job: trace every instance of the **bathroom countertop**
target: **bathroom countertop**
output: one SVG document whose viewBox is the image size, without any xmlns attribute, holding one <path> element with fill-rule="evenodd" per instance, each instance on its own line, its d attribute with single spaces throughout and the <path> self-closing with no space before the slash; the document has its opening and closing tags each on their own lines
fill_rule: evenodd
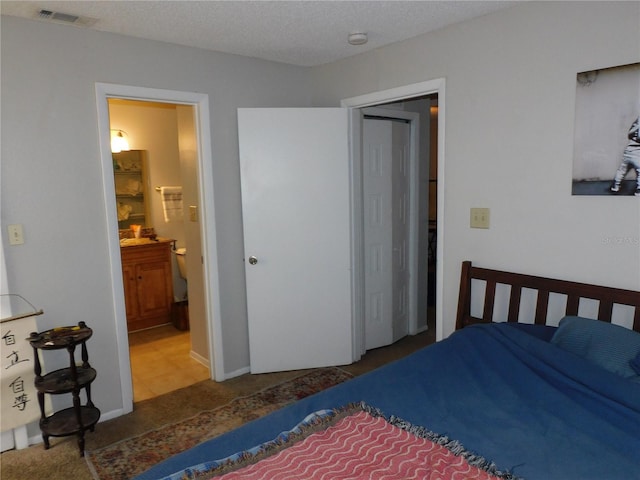
<svg viewBox="0 0 640 480">
<path fill-rule="evenodd" d="M 158 237 L 154 240 L 147 238 L 129 238 L 120 240 L 120 247 L 132 247 L 139 246 L 156 244 L 165 243 L 170 243 L 176 241 L 173 239 L 161 237 Z"/>
</svg>

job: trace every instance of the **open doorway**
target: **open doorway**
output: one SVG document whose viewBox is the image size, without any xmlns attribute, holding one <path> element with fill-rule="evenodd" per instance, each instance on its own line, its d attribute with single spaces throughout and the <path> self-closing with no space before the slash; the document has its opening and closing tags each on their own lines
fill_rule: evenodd
<svg viewBox="0 0 640 480">
<path fill-rule="evenodd" d="M 364 216 L 362 142 L 352 140 L 361 138 L 364 112 L 362 108 L 433 95 L 438 97 L 438 116 L 444 112 L 444 78 L 399 89 L 344 100 L 342 105 L 351 109 L 238 109 L 245 248 L 251 367 L 253 373 L 336 364 L 349 346 L 343 341 L 350 336 L 352 361 L 358 360 L 366 351 L 366 299 L 364 294 L 366 250 L 364 240 Z M 348 257 L 351 267 L 349 272 L 352 297 L 339 302 L 340 313 L 329 315 L 334 318 L 346 318 L 345 308 L 351 308 L 351 332 L 344 332 L 344 322 L 333 325 L 329 333 L 308 334 L 319 325 L 326 326 L 326 322 L 308 315 L 307 311 L 326 312 L 326 301 L 316 309 L 307 307 L 314 301 L 323 300 L 317 294 L 320 287 L 328 291 L 344 278 L 331 272 L 324 275 L 315 275 L 304 284 L 292 282 L 295 277 L 281 267 L 288 258 L 308 258 L 309 250 L 317 253 L 311 258 L 329 258 L 336 264 Z M 348 197 L 351 207 L 349 220 L 319 211 L 302 217 L 296 224 L 296 242 L 287 243 L 283 253 L 282 229 L 273 229 L 271 225 L 286 225 L 296 213 L 283 211 L 282 205 L 294 205 L 298 211 L 326 208 L 344 213 L 339 206 L 316 202 L 318 197 L 308 192 L 325 192 L 321 186 L 310 187 L 299 179 L 318 164 L 323 167 L 321 184 L 334 186 L 331 199 Z M 441 316 L 442 289 L 436 288 L 435 315 L 435 338 L 442 339 L 442 320 Z M 275 342 L 299 343 L 313 337 L 313 344 L 289 353 L 284 360 L 273 354 L 288 346 Z M 426 310 L 418 327 L 415 307 L 410 317 L 408 334 L 418 333 L 419 328 L 429 330 Z M 442 279 L 441 247 L 436 252 L 436 284 Z M 333 251 L 326 251 L 324 238 L 325 233 L 331 231 Z M 437 164 L 442 164 L 442 135 L 438 135 Z M 427 285 L 406 304 L 413 306 L 418 295 L 427 299 Z M 299 173 L 301 155 L 312 165 Z M 441 191 L 436 188 L 438 199 L 437 212 L 442 212 Z M 287 331 L 287 337 L 269 334 L 275 330 Z M 411 182 L 416 182 L 419 177 L 412 166 Z M 298 231 L 313 232 L 302 241 Z M 419 208 L 412 208 L 409 215 L 414 221 Z M 266 178 L 277 178 L 278 182 L 261 182 L 267 172 Z M 410 254 L 407 265 L 418 266 Z M 428 264 L 425 260 L 422 270 L 427 278 Z M 331 219 L 329 226 L 315 219 Z M 337 162 L 331 169 L 327 157 Z M 428 119 L 432 110 L 427 107 L 424 111 Z M 306 306 L 304 316 L 299 311 L 300 305 Z M 311 159 L 309 149 L 320 158 Z M 436 225 L 442 224 L 442 216 L 438 215 Z M 291 297 L 305 300 L 290 303 Z M 441 237 L 442 228 L 437 228 L 436 236 Z M 329 262 L 316 267 L 320 272 Z M 428 249 L 423 247 L 424 257 L 428 258 Z M 387 110 L 395 116 L 402 112 Z M 438 121 L 438 129 L 443 128 L 443 122 Z M 320 178 L 316 168 L 314 180 Z M 264 232 L 271 234 L 266 242 Z M 349 178 L 349 185 L 340 182 Z M 266 263 L 265 258 L 277 259 Z M 427 219 L 424 230 L 429 231 Z M 426 203 L 423 212 L 429 212 Z M 340 288 L 341 295 L 348 290 Z M 340 338 L 334 336 L 339 330 Z"/>
<path fill-rule="evenodd" d="M 444 272 L 442 261 L 444 257 L 444 190 L 438 187 L 444 177 L 445 99 L 446 81 L 443 77 L 427 81 L 379 91 L 355 97 L 346 98 L 341 101 L 341 106 L 350 108 L 381 107 L 404 109 L 413 102 L 428 102 L 428 107 L 418 109 L 422 113 L 420 121 L 421 125 L 420 144 L 421 150 L 419 200 L 421 205 L 419 219 L 420 229 L 418 253 L 418 273 L 420 278 L 417 296 L 422 304 L 416 308 L 419 312 L 417 330 L 433 330 L 436 341 L 443 339 L 443 297 L 442 283 Z M 360 312 L 356 317 L 355 325 L 354 352 L 364 353 L 364 345 L 361 339 L 365 336 L 364 321 Z M 360 251 L 357 256 L 363 256 Z M 357 207 L 354 212 L 358 214 Z"/>
<path fill-rule="evenodd" d="M 376 328 L 369 305 L 369 285 L 370 274 L 368 245 L 372 242 L 379 250 L 386 243 L 369 232 L 370 217 L 368 195 L 369 183 L 378 184 L 385 176 L 380 172 L 368 173 L 371 154 L 370 149 L 375 146 L 376 160 L 373 165 L 384 165 L 384 128 L 373 124 L 396 124 L 386 130 L 398 130 L 404 128 L 405 134 L 397 134 L 387 141 L 389 150 L 395 152 L 395 158 L 389 160 L 389 179 L 383 183 L 390 192 L 389 199 L 398 199 L 388 204 L 389 225 L 384 228 L 383 222 L 377 225 L 389 240 L 388 255 L 389 261 L 378 262 L 393 266 L 397 264 L 404 265 L 407 257 L 407 246 L 415 251 L 409 256 L 415 264 L 405 283 L 397 281 L 405 269 L 385 276 L 393 294 L 375 296 L 390 298 L 393 305 L 400 304 L 400 313 L 414 308 L 416 312 L 412 331 L 404 329 L 404 334 L 428 331 L 430 342 L 435 340 L 435 301 L 437 241 L 437 170 L 438 94 L 434 93 L 364 108 L 363 143 L 363 157 L 365 268 L 365 345 L 367 350 L 378 345 L 370 341 L 372 327 Z M 403 308 L 402 304 L 407 302 L 407 286 L 410 281 L 414 283 L 413 304 Z M 389 344 L 403 336 L 394 334 L 383 344 Z M 396 332 L 395 318 L 399 315 L 395 313 L 389 315 Z M 376 188 L 375 198 L 386 198 Z M 390 173 L 404 170 L 413 163 L 408 173 Z M 375 137 L 373 146 L 367 138 L 371 136 Z M 399 176 L 406 179 L 399 181 L 395 178 Z M 372 128 L 383 131 L 369 132 Z M 413 125 L 411 132 L 406 124 Z M 373 258 L 381 257 L 379 252 Z M 385 303 L 378 300 L 376 305 Z M 373 183 L 368 179 L 374 176 Z"/>
<path fill-rule="evenodd" d="M 436 292 L 437 236 L 438 214 L 437 202 L 438 172 L 438 94 L 434 93 L 415 97 L 408 98 L 398 102 L 392 102 L 380 106 L 419 114 L 420 123 L 419 138 L 418 170 L 419 174 L 417 223 L 418 227 L 418 247 L 417 262 L 419 266 L 417 274 L 419 295 L 417 300 L 418 322 L 418 332 L 427 329 L 435 333 L 436 301 Z"/>
<path fill-rule="evenodd" d="M 181 154 L 190 159 L 189 164 L 196 173 L 189 177 L 197 182 L 195 187 L 188 189 L 196 195 L 193 202 L 185 197 L 185 204 L 195 206 L 199 221 L 187 223 L 198 232 L 197 238 L 201 240 L 201 250 L 189 258 L 202 270 L 202 285 L 203 313 L 202 330 L 195 332 L 192 306 L 190 324 L 191 339 L 196 338 L 202 345 L 208 362 L 211 379 L 222 381 L 225 377 L 220 317 L 218 256 L 215 243 L 216 233 L 216 217 L 215 213 L 210 130 L 209 98 L 206 94 L 103 83 L 96 83 L 96 93 L 98 116 L 98 123 L 108 239 L 108 255 L 111 267 L 111 295 L 113 300 L 115 319 L 117 359 L 122 397 L 122 415 L 133 411 L 133 391 L 126 312 L 123 291 L 123 280 L 116 208 L 114 192 L 113 157 L 110 146 L 110 125 L 108 100 L 112 98 L 176 104 L 178 131 L 182 132 L 182 127 L 194 133 L 185 137 L 190 141 L 183 142 L 179 133 Z"/>
<path fill-rule="evenodd" d="M 149 399 L 209 378 L 209 353 L 205 335 L 191 335 L 190 331 L 206 333 L 206 326 L 201 262 L 194 262 L 191 257 L 199 258 L 201 249 L 198 208 L 198 169 L 192 146 L 196 144 L 196 132 L 193 127 L 196 107 L 163 102 L 110 98 L 108 102 L 111 135 L 128 140 L 124 151 L 113 154 L 114 182 L 123 275 L 123 292 L 125 301 L 134 402 Z M 142 228 L 141 240 L 134 238 L 134 228 Z"/>
</svg>

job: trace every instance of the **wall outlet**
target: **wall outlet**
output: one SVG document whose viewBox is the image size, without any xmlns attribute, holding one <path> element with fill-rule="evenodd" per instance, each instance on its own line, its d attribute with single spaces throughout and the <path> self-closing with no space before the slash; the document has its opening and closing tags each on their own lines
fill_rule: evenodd
<svg viewBox="0 0 640 480">
<path fill-rule="evenodd" d="M 490 208 L 471 208 L 470 213 L 470 227 L 473 228 L 489 229 L 490 223 Z"/>
</svg>

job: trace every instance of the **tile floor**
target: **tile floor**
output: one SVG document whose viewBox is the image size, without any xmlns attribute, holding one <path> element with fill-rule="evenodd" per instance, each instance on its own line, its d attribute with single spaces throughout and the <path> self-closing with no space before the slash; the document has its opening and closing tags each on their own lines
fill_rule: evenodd
<svg viewBox="0 0 640 480">
<path fill-rule="evenodd" d="M 188 331 L 181 331 L 170 325 L 129 333 L 130 356 L 133 381 L 133 390 L 134 402 L 145 400 L 179 389 L 210 378 L 209 369 L 190 356 L 190 335 Z"/>
</svg>

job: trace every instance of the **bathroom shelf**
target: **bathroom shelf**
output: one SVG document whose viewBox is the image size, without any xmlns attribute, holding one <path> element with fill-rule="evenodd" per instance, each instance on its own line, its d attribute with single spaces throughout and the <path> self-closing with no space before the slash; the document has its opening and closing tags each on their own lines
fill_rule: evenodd
<svg viewBox="0 0 640 480">
<path fill-rule="evenodd" d="M 142 214 L 131 214 L 129 215 L 129 219 L 143 219 L 145 218 L 145 214 L 141 213 Z"/>
<path fill-rule="evenodd" d="M 80 453 L 83 457 L 85 444 L 84 435 L 86 430 L 93 432 L 100 417 L 100 411 L 93 403 L 91 397 L 91 385 L 96 377 L 96 370 L 89 365 L 86 342 L 92 335 L 92 329 L 86 326 L 86 322 L 80 322 L 78 326 L 60 327 L 38 333 L 31 333 L 29 340 L 34 350 L 34 362 L 35 382 L 41 414 L 39 425 L 42 433 L 45 449 L 50 449 L 49 437 L 56 437 L 77 435 Z M 60 350 L 65 348 L 69 354 L 69 367 L 56 370 L 42 375 L 42 365 L 40 359 L 40 352 L 50 350 Z M 54 395 L 68 394 L 72 395 L 73 406 L 56 412 L 48 416 L 45 412 L 45 394 Z M 82 363 L 78 366 L 74 357 L 77 345 L 81 345 L 81 355 Z M 87 401 L 85 405 L 81 405 L 80 396 L 81 389 L 85 391 Z"/>
<path fill-rule="evenodd" d="M 117 205 L 119 229 L 129 229 L 131 224 L 140 224 L 146 226 L 149 215 L 149 205 L 145 198 L 148 188 L 148 182 L 146 170 L 145 151 L 141 150 L 131 150 L 112 154 L 113 158 L 115 194 Z"/>
</svg>

